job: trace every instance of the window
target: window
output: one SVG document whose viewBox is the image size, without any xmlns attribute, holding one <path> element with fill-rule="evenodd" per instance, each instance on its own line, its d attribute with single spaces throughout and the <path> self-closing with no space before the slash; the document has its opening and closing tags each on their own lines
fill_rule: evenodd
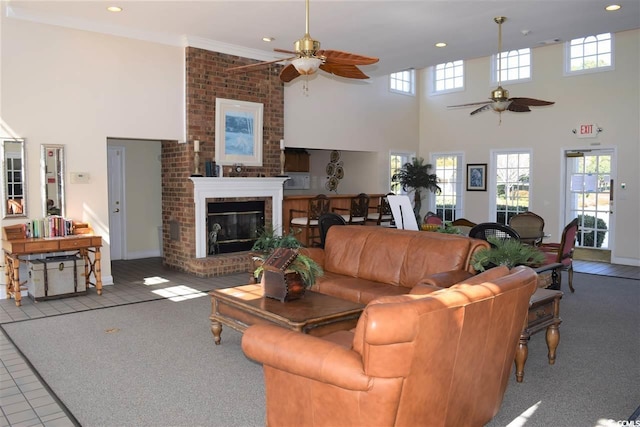
<svg viewBox="0 0 640 427">
<path fill-rule="evenodd" d="M 411 95 L 415 95 L 415 70 L 411 69 L 412 70 L 406 70 L 390 74 L 390 90 L 393 92 Z"/>
<path fill-rule="evenodd" d="M 405 164 L 411 162 L 414 157 L 415 157 L 415 153 L 403 152 L 390 152 L 390 191 L 396 194 L 407 194 L 407 192 L 403 190 L 399 182 L 393 180 L 393 178 Z"/>
<path fill-rule="evenodd" d="M 493 55 L 492 63 L 494 68 L 492 71 L 493 83 L 512 81 L 526 81 L 531 79 L 531 50 L 528 48 L 499 53 L 499 55 Z M 498 74 L 500 69 L 500 77 Z"/>
<path fill-rule="evenodd" d="M 530 175 L 531 153 L 528 151 L 497 151 L 493 153 L 493 164 L 495 168 L 493 175 L 496 181 L 492 183 L 492 190 L 495 194 L 490 197 L 495 197 L 496 203 L 496 222 L 507 225 L 510 217 L 518 213 L 529 211 L 530 195 Z"/>
<path fill-rule="evenodd" d="M 462 184 L 464 180 L 462 169 L 463 162 L 461 153 L 442 153 L 440 154 L 435 154 L 431 156 L 431 163 L 435 168 L 435 172 L 439 181 L 438 185 L 441 189 L 440 194 L 434 194 L 435 203 L 431 210 L 436 212 L 439 217 L 446 221 L 452 221 L 463 216 L 462 203 Z"/>
<path fill-rule="evenodd" d="M 612 69 L 614 64 L 613 51 L 613 38 L 610 32 L 598 35 L 575 39 L 565 44 L 565 70 L 566 74 L 582 73 L 596 71 L 603 71 Z"/>
<path fill-rule="evenodd" d="M 457 61 L 439 64 L 434 67 L 432 73 L 433 83 L 433 92 L 442 92 L 451 91 L 455 89 L 464 89 L 464 61 L 459 60 Z"/>
</svg>

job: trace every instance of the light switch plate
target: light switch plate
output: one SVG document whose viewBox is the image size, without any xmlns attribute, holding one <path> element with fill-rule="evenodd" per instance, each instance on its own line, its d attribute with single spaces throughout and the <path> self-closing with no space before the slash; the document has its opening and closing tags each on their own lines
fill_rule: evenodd
<svg viewBox="0 0 640 427">
<path fill-rule="evenodd" d="M 72 184 L 85 184 L 90 182 L 90 174 L 87 172 L 72 172 L 70 175 Z"/>
</svg>

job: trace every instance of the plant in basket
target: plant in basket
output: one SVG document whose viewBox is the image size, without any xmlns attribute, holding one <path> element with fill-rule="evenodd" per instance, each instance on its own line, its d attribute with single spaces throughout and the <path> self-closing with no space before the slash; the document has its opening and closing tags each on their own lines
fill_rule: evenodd
<svg viewBox="0 0 640 427">
<path fill-rule="evenodd" d="M 491 244 L 491 248 L 482 248 L 475 253 L 472 260 L 472 266 L 476 271 L 481 272 L 488 268 L 501 265 L 505 265 L 510 268 L 520 265 L 535 266 L 542 264 L 546 259 L 543 253 L 535 247 L 523 243 L 515 239 L 502 239 L 494 237 L 490 237 L 486 240 Z"/>
<path fill-rule="evenodd" d="M 265 287 L 265 296 L 271 297 L 285 301 L 301 297 L 305 289 L 311 287 L 315 282 L 317 277 L 323 274 L 322 268 L 311 258 L 297 251 L 302 245 L 292 234 L 281 236 L 275 235 L 274 231 L 265 229 L 261 234 L 252 248 L 254 252 L 253 258 L 256 265 L 254 276 L 257 282 L 262 282 Z"/>
</svg>

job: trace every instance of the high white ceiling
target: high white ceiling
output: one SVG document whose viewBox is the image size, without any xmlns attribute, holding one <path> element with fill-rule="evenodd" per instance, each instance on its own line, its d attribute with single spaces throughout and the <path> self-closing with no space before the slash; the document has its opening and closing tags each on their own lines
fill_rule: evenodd
<svg viewBox="0 0 640 427">
<path fill-rule="evenodd" d="M 368 75 L 375 76 L 409 68 L 420 68 L 448 61 L 487 56 L 497 52 L 498 25 L 492 19 L 497 16 L 506 16 L 507 20 L 503 26 L 503 50 L 540 46 L 555 40 L 562 42 L 589 35 L 640 28 L 640 0 L 449 0 L 375 1 L 355 0 L 310 0 L 310 35 L 321 43 L 323 49 L 341 50 L 381 58 L 378 64 L 361 67 Z M 270 0 L 168 1 L 126 0 L 44 1 L 3 0 L 9 17 L 179 45 L 206 45 L 223 52 L 264 60 L 280 58 L 272 48 L 292 50 L 294 41 L 302 37 L 305 31 L 305 0 Z M 604 6 L 614 2 L 623 6 L 618 12 L 606 12 Z M 119 13 L 106 12 L 107 5 L 119 5 L 125 10 Z M 449 45 L 445 48 L 437 48 L 433 45 L 442 40 Z M 262 37 L 274 37 L 274 42 L 263 42 Z"/>
</svg>

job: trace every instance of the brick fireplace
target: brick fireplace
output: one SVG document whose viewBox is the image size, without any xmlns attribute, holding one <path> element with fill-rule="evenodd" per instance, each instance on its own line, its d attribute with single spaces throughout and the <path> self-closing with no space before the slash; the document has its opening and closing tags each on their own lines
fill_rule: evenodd
<svg viewBox="0 0 640 427">
<path fill-rule="evenodd" d="M 248 271 L 251 265 L 251 257 L 245 252 L 206 256 L 206 223 L 203 219 L 206 215 L 206 201 L 239 200 L 265 200 L 265 221 L 279 228 L 281 220 L 283 178 L 276 177 L 280 172 L 280 141 L 284 136 L 284 87 L 278 76 L 282 66 L 275 64 L 247 73 L 227 73 L 226 68 L 258 62 L 253 60 L 187 46 L 185 50 L 186 76 L 186 114 L 187 144 L 181 144 L 174 141 L 162 141 L 163 262 L 166 266 L 205 277 Z M 229 165 L 224 170 L 224 178 L 189 178 L 195 169 L 194 161 L 193 140 L 200 140 L 200 170 L 204 170 L 203 161 L 215 160 L 215 105 L 217 97 L 263 104 L 263 150 L 262 166 L 245 166 L 241 177 L 232 177 Z M 221 189 L 218 193 L 201 198 L 196 195 L 199 180 L 218 183 L 214 187 Z M 259 186 L 275 184 L 280 190 L 260 190 Z M 273 191 L 277 193 L 274 199 Z"/>
</svg>

